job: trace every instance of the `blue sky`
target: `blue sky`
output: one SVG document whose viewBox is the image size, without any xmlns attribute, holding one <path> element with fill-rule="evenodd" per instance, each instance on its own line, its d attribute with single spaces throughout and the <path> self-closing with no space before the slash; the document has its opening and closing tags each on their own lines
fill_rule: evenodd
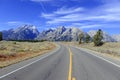
<svg viewBox="0 0 120 80">
<path fill-rule="evenodd" d="M 78 27 L 86 32 L 90 30 L 102 29 L 111 34 L 120 34 L 120 0 L 0 0 L 0 30 L 7 30 L 12 28 L 16 28 L 22 25 L 27 24 L 32 24 L 36 26 L 40 31 L 51 28 L 55 28 L 60 26 L 73 27 Z"/>
</svg>

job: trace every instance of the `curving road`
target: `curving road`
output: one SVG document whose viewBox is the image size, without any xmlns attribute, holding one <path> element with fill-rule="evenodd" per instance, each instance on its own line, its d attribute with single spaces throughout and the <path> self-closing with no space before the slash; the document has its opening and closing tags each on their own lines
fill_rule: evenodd
<svg viewBox="0 0 120 80">
<path fill-rule="evenodd" d="M 111 64 L 112 62 L 111 63 L 106 61 L 105 60 L 92 55 L 85 51 L 82 51 L 82 50 L 75 47 L 62 45 L 63 44 L 59 44 L 60 46 L 55 50 L 49 53 L 47 53 L 44 55 L 40 56 L 24 61 L 21 62 L 7 67 L 2 69 L 0 69 L 0 80 L 120 80 L 120 66 L 118 65 Z"/>
</svg>

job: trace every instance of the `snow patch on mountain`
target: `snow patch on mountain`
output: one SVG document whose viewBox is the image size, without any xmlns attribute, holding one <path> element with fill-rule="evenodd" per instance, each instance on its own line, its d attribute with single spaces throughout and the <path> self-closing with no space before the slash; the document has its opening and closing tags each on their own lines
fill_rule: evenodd
<svg viewBox="0 0 120 80">
<path fill-rule="evenodd" d="M 36 38 L 39 33 L 39 32 L 35 26 L 31 25 L 25 25 L 21 26 L 19 28 L 15 29 L 11 29 L 7 31 L 2 31 L 3 33 L 3 39 L 8 40 L 34 40 Z"/>
<path fill-rule="evenodd" d="M 61 41 L 65 41 L 78 40 L 78 36 L 81 32 L 82 33 L 84 32 L 82 31 L 78 28 L 74 27 L 70 28 L 66 28 L 63 26 L 61 27 L 59 27 L 55 29 L 52 29 L 44 31 L 37 36 L 39 37 L 35 38 L 39 40 L 44 39 L 50 40 Z M 46 34 L 45 35 L 45 33 L 46 33 Z M 44 36 L 43 37 L 43 35 L 44 35 Z"/>
<path fill-rule="evenodd" d="M 113 37 L 112 38 L 116 40 L 118 42 L 120 42 L 120 34 L 115 34 L 111 36 Z"/>
</svg>

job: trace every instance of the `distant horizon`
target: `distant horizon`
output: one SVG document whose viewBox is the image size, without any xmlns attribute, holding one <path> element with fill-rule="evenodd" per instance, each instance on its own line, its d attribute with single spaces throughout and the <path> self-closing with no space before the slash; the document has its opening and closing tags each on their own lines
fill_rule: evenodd
<svg viewBox="0 0 120 80">
<path fill-rule="evenodd" d="M 77 27 L 86 32 L 87 32 L 91 30 L 96 30 L 101 29 L 111 35 L 114 34 L 120 34 L 120 1 L 118 0 L 110 0 L 112 1 L 106 0 L 0 0 L 0 31 L 4 30 L 8 30 L 12 28 L 14 29 L 19 27 L 25 24 L 30 24 L 35 25 L 40 32 L 47 29 L 52 28 L 56 28 L 62 25 L 62 26 L 69 27 L 73 26 Z"/>
<path fill-rule="evenodd" d="M 40 32 L 51 29 L 56 29 L 60 27 L 63 27 L 61 26 L 60 26 L 53 28 L 52 27 L 43 29 L 44 30 L 38 30 L 40 29 L 36 26 L 35 26 L 38 31 Z M 14 28 L 6 29 L 4 29 L 7 31 L 11 29 L 15 29 L 14 30 L 25 25 L 31 25 L 33 24 L 25 24 Z M 94 29 L 84 30 L 79 27 L 75 27 L 78 28 L 83 31 L 86 32 L 88 32 L 92 30 L 97 30 L 102 28 Z M 113 35 L 116 34 L 114 35 L 120 34 L 120 33 L 110 33 L 107 31 L 103 29 L 101 30 L 105 32 L 106 32 L 111 35 Z M 67 27 L 69 26 L 63 26 L 66 28 L 71 28 L 76 26 L 71 26 Z M 4 31 L 4 30 L 0 30 L 0 31 Z M 35 25 L 33 25 L 33 26 L 34 26 Z"/>
</svg>

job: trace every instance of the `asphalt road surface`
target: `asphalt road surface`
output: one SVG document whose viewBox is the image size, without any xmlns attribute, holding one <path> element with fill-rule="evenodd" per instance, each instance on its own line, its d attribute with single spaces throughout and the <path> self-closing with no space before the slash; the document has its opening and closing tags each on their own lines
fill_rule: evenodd
<svg viewBox="0 0 120 80">
<path fill-rule="evenodd" d="M 120 66 L 116 64 L 111 64 L 112 62 L 105 61 L 105 60 L 92 55 L 87 52 L 81 50 L 77 48 L 70 46 L 60 45 L 57 49 L 51 52 L 41 56 L 39 56 L 35 58 L 24 61 L 21 62 L 7 67 L 2 69 L 0 69 L 0 80 L 120 80 Z"/>
</svg>

